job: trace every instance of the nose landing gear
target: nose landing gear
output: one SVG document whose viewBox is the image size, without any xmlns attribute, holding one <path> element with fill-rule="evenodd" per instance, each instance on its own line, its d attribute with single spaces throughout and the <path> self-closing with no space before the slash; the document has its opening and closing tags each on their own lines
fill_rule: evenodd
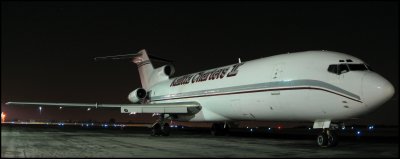
<svg viewBox="0 0 400 159">
<path fill-rule="evenodd" d="M 323 129 L 322 133 L 318 135 L 317 140 L 317 145 L 321 147 L 333 147 L 337 146 L 338 142 L 338 139 L 336 130 L 331 130 L 327 128 Z"/>
</svg>

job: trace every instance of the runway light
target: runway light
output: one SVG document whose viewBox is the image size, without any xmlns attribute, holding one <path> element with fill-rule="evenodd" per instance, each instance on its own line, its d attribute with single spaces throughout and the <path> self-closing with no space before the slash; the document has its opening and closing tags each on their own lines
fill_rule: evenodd
<svg viewBox="0 0 400 159">
<path fill-rule="evenodd" d="M 343 130 L 344 130 L 347 128 L 345 127 L 340 128 Z"/>
<path fill-rule="evenodd" d="M 308 128 L 308 130 L 311 130 L 311 128 Z"/>
<path fill-rule="evenodd" d="M 90 111 L 91 109 L 92 108 L 87 108 L 87 111 Z"/>
<path fill-rule="evenodd" d="M 253 130 L 254 129 L 250 129 L 251 133 Z"/>
<path fill-rule="evenodd" d="M 271 129 L 272 128 L 268 128 L 269 132 Z"/>
<path fill-rule="evenodd" d="M 356 135 L 357 133 L 357 136 L 359 136 L 361 135 L 361 131 L 357 131 Z"/>
<path fill-rule="evenodd" d="M 59 107 L 60 111 L 62 108 L 63 107 Z"/>
</svg>

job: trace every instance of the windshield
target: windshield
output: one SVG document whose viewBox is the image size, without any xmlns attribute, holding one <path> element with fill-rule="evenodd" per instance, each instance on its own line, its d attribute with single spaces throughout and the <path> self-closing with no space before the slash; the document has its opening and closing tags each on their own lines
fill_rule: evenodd
<svg viewBox="0 0 400 159">
<path fill-rule="evenodd" d="M 347 64 L 350 70 L 353 71 L 361 71 L 368 70 L 368 68 L 363 64 Z"/>
<path fill-rule="evenodd" d="M 348 64 L 345 63 L 341 64 L 333 64 L 329 65 L 328 69 L 328 72 L 334 73 L 339 75 L 350 71 L 360 71 L 371 70 L 369 66 L 368 65 L 360 64 Z"/>
</svg>

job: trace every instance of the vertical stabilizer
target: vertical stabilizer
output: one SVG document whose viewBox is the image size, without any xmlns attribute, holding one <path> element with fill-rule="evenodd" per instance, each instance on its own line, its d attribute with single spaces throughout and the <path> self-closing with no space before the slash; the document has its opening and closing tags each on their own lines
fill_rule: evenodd
<svg viewBox="0 0 400 159">
<path fill-rule="evenodd" d="M 173 67 L 169 65 L 165 65 L 156 69 L 155 70 L 146 51 L 144 49 L 135 54 L 115 55 L 113 56 L 95 57 L 95 61 L 102 60 L 109 60 L 107 59 L 115 60 L 128 59 L 132 59 L 133 63 L 137 64 L 138 69 L 142 86 L 147 92 L 151 86 L 165 80 L 168 80 L 170 75 L 172 75 L 174 71 Z M 172 62 L 169 60 L 167 60 L 159 57 L 151 56 L 150 57 L 156 60 L 167 62 Z"/>
<path fill-rule="evenodd" d="M 133 57 L 132 62 L 133 62 L 137 65 L 139 73 L 142 86 L 145 90 L 148 90 L 150 86 L 150 82 L 151 76 L 154 70 L 154 68 L 147 54 L 146 49 L 145 51 L 144 49 L 140 51 Z"/>
</svg>

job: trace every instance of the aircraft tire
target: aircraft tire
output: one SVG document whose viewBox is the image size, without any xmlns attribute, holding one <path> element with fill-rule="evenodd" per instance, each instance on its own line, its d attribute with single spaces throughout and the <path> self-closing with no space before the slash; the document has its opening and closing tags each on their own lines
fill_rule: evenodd
<svg viewBox="0 0 400 159">
<path fill-rule="evenodd" d="M 151 136 L 158 136 L 162 134 L 161 125 L 158 123 L 156 124 L 152 127 L 152 131 Z"/>
<path fill-rule="evenodd" d="M 328 135 L 326 133 L 322 133 L 318 135 L 317 140 L 317 145 L 321 147 L 328 147 Z"/>
<path fill-rule="evenodd" d="M 331 131 L 329 135 L 328 136 L 328 144 L 327 142 L 328 147 L 333 147 L 337 146 L 338 142 L 338 137 L 336 131 Z"/>
<path fill-rule="evenodd" d="M 169 136 L 170 134 L 170 127 L 168 123 L 165 123 L 162 128 L 161 130 L 162 134 L 160 135 L 165 136 Z"/>
</svg>

